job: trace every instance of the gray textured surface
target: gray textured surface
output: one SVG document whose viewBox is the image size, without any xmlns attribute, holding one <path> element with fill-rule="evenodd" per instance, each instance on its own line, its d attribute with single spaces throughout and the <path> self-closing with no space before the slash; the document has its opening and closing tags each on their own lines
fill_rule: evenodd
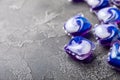
<svg viewBox="0 0 120 80">
<path fill-rule="evenodd" d="M 93 62 L 89 64 L 85 64 L 76 62 L 67 56 L 63 50 L 63 46 L 69 41 L 69 37 L 65 35 L 64 30 L 62 30 L 65 21 L 72 16 L 78 13 L 84 13 L 85 16 L 91 21 L 93 25 L 97 23 L 98 23 L 97 19 L 94 15 L 89 12 L 89 8 L 85 3 L 75 4 L 68 3 L 67 0 L 0 0 L 0 80 L 120 80 L 120 74 L 111 69 L 106 62 L 107 54 L 108 50 L 101 47 L 97 44 L 97 48 L 95 51 L 95 56 L 96 56 Z M 91 36 L 90 40 L 96 42 L 94 38 L 94 37 Z"/>
</svg>

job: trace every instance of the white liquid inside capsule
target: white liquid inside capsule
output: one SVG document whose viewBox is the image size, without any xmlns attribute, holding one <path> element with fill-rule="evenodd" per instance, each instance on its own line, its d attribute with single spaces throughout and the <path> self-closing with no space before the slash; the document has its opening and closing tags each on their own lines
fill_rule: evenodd
<svg viewBox="0 0 120 80">
<path fill-rule="evenodd" d="M 95 35 L 96 35 L 101 38 L 105 38 L 109 36 L 110 36 L 110 34 L 107 30 L 107 26 L 106 28 L 105 25 L 100 25 L 96 27 L 95 26 L 94 32 L 95 30 Z"/>
<path fill-rule="evenodd" d="M 77 55 L 82 55 L 90 52 L 91 48 L 91 47 L 90 43 L 84 40 L 83 40 L 81 44 L 79 44 L 73 41 L 71 46 L 68 46 L 68 50 L 69 49 L 73 52 L 79 54 Z"/>
<path fill-rule="evenodd" d="M 99 19 L 99 20 L 103 20 L 105 22 L 108 20 L 111 15 L 112 14 L 110 14 L 107 12 L 109 8 L 103 8 L 105 9 L 100 9 L 102 10 L 98 11 L 97 15 Z"/>
<path fill-rule="evenodd" d="M 120 48 L 119 46 L 118 52 L 120 53 Z"/>
<path fill-rule="evenodd" d="M 111 56 L 112 58 L 116 58 L 117 54 L 116 53 L 116 49 L 115 44 L 112 48 Z"/>
<path fill-rule="evenodd" d="M 77 32 L 79 30 L 79 26 L 77 24 L 75 19 L 74 18 L 70 18 L 72 19 L 69 19 L 66 23 L 65 27 L 67 32 L 70 33 Z"/>
<path fill-rule="evenodd" d="M 99 1 L 97 0 L 86 0 L 86 1 L 90 6 L 95 7 L 99 4 Z"/>
<path fill-rule="evenodd" d="M 115 58 L 120 59 L 120 57 L 118 56 L 120 48 L 119 46 L 118 53 L 116 48 L 115 45 L 113 45 L 111 54 L 111 58 Z"/>
</svg>

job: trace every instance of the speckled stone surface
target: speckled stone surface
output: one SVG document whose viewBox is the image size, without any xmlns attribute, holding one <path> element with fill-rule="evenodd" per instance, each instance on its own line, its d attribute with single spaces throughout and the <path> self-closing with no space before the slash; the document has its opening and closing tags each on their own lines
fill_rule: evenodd
<svg viewBox="0 0 120 80">
<path fill-rule="evenodd" d="M 110 68 L 106 61 L 107 57 L 108 49 L 106 49 L 100 46 L 96 41 L 92 33 L 88 39 L 92 40 L 96 45 L 97 43 L 97 49 L 93 52 L 95 53 L 95 57 L 92 63 L 86 64 L 81 63 L 77 62 L 72 59 L 65 53 L 63 49 L 64 45 L 68 42 L 70 38 L 65 34 L 63 29 L 62 28 L 64 24 L 64 22 L 72 16 L 76 15 L 78 13 L 84 13 L 85 16 L 90 20 L 93 25 L 97 23 L 98 23 L 98 21 L 95 15 L 89 12 L 89 8 L 87 4 L 83 3 L 75 4 L 70 3 L 66 0 L 49 0 L 51 1 L 45 0 L 0 0 L 0 80 L 119 80 L 120 78 L 120 73 L 119 73 L 115 71 Z"/>
</svg>

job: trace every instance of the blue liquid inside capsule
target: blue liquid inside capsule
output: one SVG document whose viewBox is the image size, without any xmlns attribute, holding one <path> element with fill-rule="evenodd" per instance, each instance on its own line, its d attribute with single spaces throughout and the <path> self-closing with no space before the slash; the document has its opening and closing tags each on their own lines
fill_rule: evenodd
<svg viewBox="0 0 120 80">
<path fill-rule="evenodd" d="M 110 0 L 103 0 L 103 2 L 101 3 L 102 0 L 98 0 L 101 2 L 98 2 L 102 4 L 97 5 L 94 9 L 93 7 L 93 10 L 99 10 L 106 7 L 110 6 L 109 1 Z"/>
</svg>

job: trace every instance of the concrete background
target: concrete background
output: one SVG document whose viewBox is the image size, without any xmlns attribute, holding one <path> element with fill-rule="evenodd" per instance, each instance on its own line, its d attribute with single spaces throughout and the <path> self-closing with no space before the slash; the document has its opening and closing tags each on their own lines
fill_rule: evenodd
<svg viewBox="0 0 120 80">
<path fill-rule="evenodd" d="M 91 38 L 88 38 L 97 44 L 97 49 L 95 51 L 95 58 L 92 63 L 86 64 L 85 64 L 72 60 L 63 50 L 64 45 L 68 42 L 70 38 L 65 34 L 63 29 L 62 28 L 66 20 L 75 15 L 78 13 L 83 13 L 90 21 L 93 25 L 99 22 L 96 17 L 96 16 L 89 12 L 89 8 L 87 4 L 83 3 L 75 4 L 68 3 L 67 0 L 0 0 L 0 80 L 120 80 L 120 74 L 110 68 L 106 61 L 107 55 L 107 54 L 109 50 L 102 47 L 98 44 L 96 42 L 96 41 L 91 33 Z"/>
</svg>

